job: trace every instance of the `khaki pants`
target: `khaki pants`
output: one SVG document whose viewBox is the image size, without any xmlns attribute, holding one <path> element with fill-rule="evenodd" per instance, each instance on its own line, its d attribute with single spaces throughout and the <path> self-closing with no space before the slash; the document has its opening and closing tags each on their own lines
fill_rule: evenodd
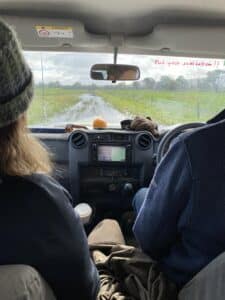
<svg viewBox="0 0 225 300">
<path fill-rule="evenodd" d="M 119 225 L 117 221 L 110 219 L 105 219 L 96 226 L 93 230 L 88 237 L 88 242 L 89 246 L 101 244 L 112 245 L 125 244 L 125 241 L 121 230 Z"/>
<path fill-rule="evenodd" d="M 91 255 L 99 272 L 100 278 L 100 289 L 98 295 L 97 300 L 175 300 L 177 297 L 177 293 L 176 286 L 167 279 L 158 268 L 158 264 L 145 254 L 139 249 L 125 245 L 125 241 L 118 223 L 113 220 L 104 220 L 96 226 L 88 238 L 89 246 L 91 251 Z"/>
</svg>

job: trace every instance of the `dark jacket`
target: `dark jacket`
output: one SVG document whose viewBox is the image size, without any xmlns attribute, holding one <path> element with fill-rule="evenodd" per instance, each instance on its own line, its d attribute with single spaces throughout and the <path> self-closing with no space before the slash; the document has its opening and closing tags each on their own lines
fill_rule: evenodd
<svg viewBox="0 0 225 300">
<path fill-rule="evenodd" d="M 225 250 L 225 120 L 214 124 L 207 125 L 191 133 L 182 135 L 176 141 L 163 159 L 161 163 L 157 168 L 149 188 L 144 202 L 142 206 L 137 206 L 139 213 L 134 228 L 135 235 L 143 250 L 151 256 L 159 261 L 162 268 L 169 278 L 176 283 L 181 286 L 188 281 L 198 272 L 218 255 Z"/>
<path fill-rule="evenodd" d="M 97 271 L 89 256 L 89 251 L 86 236 L 82 225 L 70 202 L 70 196 L 68 192 L 53 179 L 45 175 L 36 174 L 25 178 L 19 177 L 1 177 L 0 192 L 1 197 L 0 206 L 0 235 L 1 241 L 0 260 L 0 264 L 24 264 L 32 266 L 37 269 L 50 285 L 58 299 L 71 299 L 88 300 L 95 299 L 99 284 Z"/>
</svg>

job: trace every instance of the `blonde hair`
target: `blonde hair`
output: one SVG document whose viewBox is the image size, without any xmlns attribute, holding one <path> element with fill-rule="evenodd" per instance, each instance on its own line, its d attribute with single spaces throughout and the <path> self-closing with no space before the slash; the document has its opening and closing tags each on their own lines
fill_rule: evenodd
<svg viewBox="0 0 225 300">
<path fill-rule="evenodd" d="M 52 170 L 52 165 L 49 154 L 46 149 L 42 146 L 40 142 L 32 136 L 28 129 L 26 125 L 26 116 L 22 115 L 18 120 L 7 126 L 0 129 L 0 174 L 8 175 L 13 176 L 21 176 L 30 175 L 34 173 L 43 173 L 50 174 Z"/>
</svg>

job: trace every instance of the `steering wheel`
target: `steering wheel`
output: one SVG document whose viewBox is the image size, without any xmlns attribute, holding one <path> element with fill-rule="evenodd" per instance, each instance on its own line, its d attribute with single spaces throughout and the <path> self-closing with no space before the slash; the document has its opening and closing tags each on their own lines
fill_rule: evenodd
<svg viewBox="0 0 225 300">
<path fill-rule="evenodd" d="M 201 127 L 205 125 L 205 123 L 197 122 L 192 122 L 194 123 L 189 123 L 182 125 L 176 127 L 165 134 L 165 135 L 160 142 L 158 149 L 156 160 L 156 161 L 158 165 L 161 161 L 163 157 L 169 148 L 171 141 L 186 130 L 191 129 L 193 129 Z"/>
</svg>

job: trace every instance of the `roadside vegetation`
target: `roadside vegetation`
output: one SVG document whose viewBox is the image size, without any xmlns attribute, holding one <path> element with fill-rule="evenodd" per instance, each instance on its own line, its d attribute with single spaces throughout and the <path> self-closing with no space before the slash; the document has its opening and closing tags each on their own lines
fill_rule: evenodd
<svg viewBox="0 0 225 300">
<path fill-rule="evenodd" d="M 66 111 L 71 107 L 75 105 L 79 100 L 79 96 L 86 91 L 81 90 L 69 89 L 65 89 L 61 87 L 51 88 L 48 87 L 43 90 L 39 87 L 35 87 L 35 93 L 34 98 L 28 111 L 28 121 L 29 125 L 40 124 L 47 124 L 51 118 Z"/>
<path fill-rule="evenodd" d="M 28 120 L 30 125 L 39 124 L 47 124 L 51 118 L 66 111 L 79 102 L 79 96 L 85 93 L 90 93 L 102 97 L 103 100 L 119 111 L 129 116 L 141 115 L 145 116 L 149 116 L 154 120 L 161 124 L 168 125 L 198 121 L 205 121 L 209 119 L 225 107 L 225 92 L 202 92 L 198 91 L 194 92 L 188 91 L 184 92 L 178 91 L 160 91 L 125 89 L 120 90 L 116 89 L 111 90 L 107 89 L 84 90 L 66 89 L 61 87 L 59 88 L 46 88 L 43 95 L 42 89 L 38 88 L 35 91 L 35 96 L 28 113 Z"/>
<path fill-rule="evenodd" d="M 149 116 L 154 120 L 161 124 L 168 125 L 199 121 L 205 121 L 209 119 L 225 107 L 225 94 L 222 92 L 193 92 L 189 91 L 185 92 L 175 91 L 160 91 L 138 90 L 96 90 L 95 94 L 102 97 L 107 102 L 122 113 L 126 113 L 132 115 L 140 115 Z"/>
</svg>

